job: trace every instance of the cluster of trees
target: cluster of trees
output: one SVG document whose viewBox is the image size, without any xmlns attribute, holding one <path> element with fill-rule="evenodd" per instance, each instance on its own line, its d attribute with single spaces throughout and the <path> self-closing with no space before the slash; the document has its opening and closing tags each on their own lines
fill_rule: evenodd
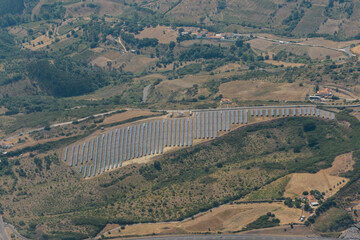
<svg viewBox="0 0 360 240">
<path fill-rule="evenodd" d="M 31 81 L 37 83 L 41 88 L 44 91 L 48 94 L 58 97 L 67 97 L 85 94 L 93 91 L 108 84 L 112 77 L 111 73 L 106 72 L 100 68 L 95 66 L 90 66 L 84 63 L 76 62 L 68 58 L 55 58 L 53 63 L 48 60 L 36 60 L 29 63 L 27 67 L 28 75 Z"/>
<path fill-rule="evenodd" d="M 275 218 L 275 214 L 269 212 L 265 215 L 263 215 L 261 216 L 253 222 L 247 225 L 246 228 L 248 230 L 254 229 L 267 228 L 277 226 L 279 226 L 280 220 L 277 218 Z"/>
<path fill-rule="evenodd" d="M 290 15 L 282 21 L 283 26 L 284 25 L 287 25 L 286 31 L 290 32 L 293 31 L 300 21 L 304 15 L 305 13 L 306 12 L 302 9 L 303 10 L 296 10 L 292 11 Z"/>
<path fill-rule="evenodd" d="M 159 44 L 158 39 L 154 38 L 145 38 L 141 39 L 135 38 L 136 37 L 132 34 L 130 34 L 123 32 L 121 32 L 121 37 L 126 43 L 139 49 L 147 47 L 155 47 Z"/>
</svg>

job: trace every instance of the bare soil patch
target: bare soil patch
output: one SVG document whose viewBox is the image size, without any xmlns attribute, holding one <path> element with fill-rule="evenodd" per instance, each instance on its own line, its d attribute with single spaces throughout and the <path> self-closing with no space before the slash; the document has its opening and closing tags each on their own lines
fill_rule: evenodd
<svg viewBox="0 0 360 240">
<path fill-rule="evenodd" d="M 334 50 L 328 49 L 321 47 L 310 47 L 308 51 L 308 55 L 313 59 L 318 59 L 322 60 L 326 59 L 327 56 L 330 56 L 331 59 L 345 57 L 344 53 Z"/>
<path fill-rule="evenodd" d="M 345 154 L 336 157 L 331 167 L 327 169 L 320 170 L 317 174 L 303 173 L 298 173 L 292 174 L 292 178 L 286 187 L 286 190 L 284 194 L 285 197 L 297 197 L 301 196 L 304 191 L 317 190 L 326 193 L 325 198 L 327 198 L 335 194 L 343 186 L 349 181 L 349 179 L 338 176 L 342 173 L 353 170 L 354 159 L 353 161 L 352 156 L 352 152 Z"/>
<path fill-rule="evenodd" d="M 178 35 L 177 31 L 171 28 L 171 27 L 162 26 L 158 26 L 154 28 L 153 27 L 147 28 L 146 28 L 137 35 L 135 36 L 140 39 L 147 38 L 155 38 L 159 40 L 159 43 L 163 43 L 166 44 L 170 43 L 172 41 L 176 42 L 176 39 Z"/>
<path fill-rule="evenodd" d="M 351 49 L 352 52 L 356 54 L 360 55 L 360 45 L 358 45 L 352 48 Z"/>
<path fill-rule="evenodd" d="M 110 230 L 110 233 L 103 231 L 105 237 L 116 237 L 136 235 L 166 234 L 181 233 L 188 234 L 193 233 L 210 232 L 215 233 L 219 231 L 226 233 L 240 230 L 248 224 L 256 219 L 260 216 L 270 212 L 274 213 L 280 220 L 281 225 L 285 225 L 290 223 L 297 222 L 299 217 L 301 214 L 301 209 L 291 208 L 286 207 L 283 203 L 251 203 L 249 204 L 244 204 L 224 205 L 206 212 L 197 215 L 192 219 L 187 219 L 180 222 L 156 223 L 142 224 L 138 224 L 127 226 L 119 232 L 119 227 Z"/>
<path fill-rule="evenodd" d="M 265 60 L 264 62 L 274 65 L 279 66 L 283 65 L 285 67 L 300 67 L 305 65 L 301 63 L 293 63 L 281 61 L 269 60 Z"/>
<path fill-rule="evenodd" d="M 304 100 L 307 93 L 311 93 L 312 89 L 311 85 L 304 84 L 301 88 L 298 83 L 275 83 L 259 81 L 235 81 L 226 83 L 220 85 L 220 92 L 223 96 L 231 98 L 235 98 L 243 100 L 291 100 L 295 101 L 300 100 Z"/>
</svg>

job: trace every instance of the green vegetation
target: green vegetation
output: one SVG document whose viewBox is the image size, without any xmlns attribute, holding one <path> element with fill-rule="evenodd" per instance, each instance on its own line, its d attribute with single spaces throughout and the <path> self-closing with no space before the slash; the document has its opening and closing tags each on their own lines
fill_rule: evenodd
<svg viewBox="0 0 360 240">
<path fill-rule="evenodd" d="M 3 205 L 6 217 L 15 210 L 17 215 L 7 220 L 19 227 L 29 238 L 39 235 L 44 223 L 52 222 L 57 231 L 52 233 L 46 230 L 46 232 L 51 238 L 55 238 L 63 233 L 71 231 L 93 236 L 106 223 L 128 224 L 126 223 L 180 220 L 218 205 L 239 199 L 258 189 L 261 194 L 261 187 L 274 181 L 292 172 L 313 172 L 329 167 L 335 156 L 358 148 L 351 141 L 357 142 L 358 134 L 336 123 L 313 119 L 297 118 L 287 118 L 268 123 L 248 126 L 230 133 L 211 142 L 184 149 L 158 157 L 155 162 L 146 164 L 125 166 L 119 171 L 104 174 L 98 178 L 85 181 L 69 170 L 63 171 L 63 166 L 51 165 L 51 170 L 46 170 L 46 159 L 42 160 L 42 170 L 37 166 L 32 158 L 22 176 L 15 185 L 17 189 L 26 186 L 26 178 L 33 176 L 35 169 L 39 172 L 39 179 L 34 182 L 34 187 L 27 188 L 28 195 L 14 203 L 5 201 Z M 272 216 L 249 227 L 277 224 Z M 316 127 L 313 131 L 304 132 L 304 126 L 313 121 Z M 317 145 L 310 147 L 307 141 L 314 136 L 318 137 Z M 35 222 L 35 228 L 28 228 L 29 222 L 34 221 L 33 214 L 40 216 Z M 273 158 L 274 154 L 278 155 L 288 153 L 293 157 Z M 39 184 L 47 185 L 48 192 L 40 192 Z M 293 151 L 300 144 L 304 151 L 300 154 Z M 16 170 L 28 161 L 22 160 L 19 166 L 12 167 L 18 177 Z M 7 185 L 4 185 L 4 198 L 10 193 Z M 274 197 L 281 192 L 280 187 L 274 187 Z M 29 206 L 25 212 L 18 209 L 23 205 Z M 347 113 L 340 113 L 339 118 L 348 117 Z M 20 219 L 25 222 L 25 227 L 18 224 Z M 68 222 L 69 228 L 62 225 L 63 220 Z M 62 184 L 61 188 L 57 187 L 59 180 Z M 73 190 L 77 188 L 75 197 Z M 354 124 L 360 124 L 355 119 Z"/>
<path fill-rule="evenodd" d="M 280 220 L 276 218 L 275 219 L 275 214 L 273 214 L 270 212 L 265 215 L 260 216 L 260 217 L 253 222 L 249 224 L 246 226 L 246 230 L 258 229 L 263 228 L 267 228 L 277 226 L 279 226 Z"/>
</svg>

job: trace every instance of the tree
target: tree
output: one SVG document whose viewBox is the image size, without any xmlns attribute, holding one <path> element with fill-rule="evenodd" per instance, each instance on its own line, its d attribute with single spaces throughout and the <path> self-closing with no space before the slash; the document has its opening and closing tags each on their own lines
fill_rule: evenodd
<svg viewBox="0 0 360 240">
<path fill-rule="evenodd" d="M 174 48 L 175 48 L 176 44 L 174 41 L 173 41 L 172 40 L 169 44 L 169 48 L 172 52 Z"/>
</svg>

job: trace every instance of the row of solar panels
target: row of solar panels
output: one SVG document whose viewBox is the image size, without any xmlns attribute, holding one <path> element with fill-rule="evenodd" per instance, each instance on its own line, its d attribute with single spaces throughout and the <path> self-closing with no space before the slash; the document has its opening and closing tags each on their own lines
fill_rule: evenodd
<svg viewBox="0 0 360 240">
<path fill-rule="evenodd" d="M 68 148 L 65 148 L 64 161 L 69 161 L 69 166 L 71 167 L 80 165 L 79 172 L 83 174 L 83 177 L 90 177 L 115 168 L 121 167 L 124 161 L 149 155 L 162 154 L 164 147 L 175 147 L 192 146 L 194 139 L 216 138 L 218 135 L 218 131 L 231 131 L 231 124 L 248 124 L 248 115 L 259 117 L 302 116 L 311 115 L 334 120 L 334 113 L 329 112 L 313 108 L 295 108 L 291 109 L 287 108 L 277 109 L 263 109 L 229 110 L 208 111 L 194 112 L 194 118 L 157 120 L 114 130 L 97 137 L 80 145 L 73 145 L 70 152 Z"/>
</svg>

